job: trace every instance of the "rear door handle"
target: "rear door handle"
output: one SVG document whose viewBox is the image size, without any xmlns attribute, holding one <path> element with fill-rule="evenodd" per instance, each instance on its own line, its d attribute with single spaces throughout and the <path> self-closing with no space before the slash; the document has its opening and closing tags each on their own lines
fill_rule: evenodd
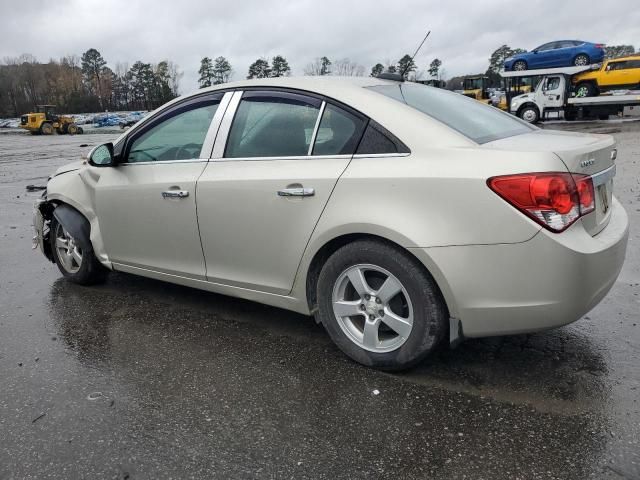
<svg viewBox="0 0 640 480">
<path fill-rule="evenodd" d="M 189 196 L 189 192 L 185 190 L 170 190 L 168 191 L 163 191 L 162 193 L 162 197 L 165 198 L 185 198 Z"/>
<path fill-rule="evenodd" d="M 301 197 L 314 196 L 315 192 L 314 188 L 294 187 L 296 188 L 287 188 L 277 191 L 278 196 L 288 197 L 289 196 L 299 196 Z"/>
</svg>

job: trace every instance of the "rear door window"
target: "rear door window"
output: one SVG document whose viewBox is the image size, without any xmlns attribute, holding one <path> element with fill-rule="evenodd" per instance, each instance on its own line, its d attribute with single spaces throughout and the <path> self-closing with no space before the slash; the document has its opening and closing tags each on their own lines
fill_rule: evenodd
<svg viewBox="0 0 640 480">
<path fill-rule="evenodd" d="M 226 145 L 225 158 L 308 156 L 315 126 L 320 110 L 321 100 L 301 94 L 277 91 L 246 91 L 243 95 L 235 115 Z"/>
<path fill-rule="evenodd" d="M 355 151 L 362 134 L 365 124 L 365 119 L 360 116 L 332 104 L 326 103 L 316 136 L 312 155 L 336 155 L 353 154 Z"/>
</svg>

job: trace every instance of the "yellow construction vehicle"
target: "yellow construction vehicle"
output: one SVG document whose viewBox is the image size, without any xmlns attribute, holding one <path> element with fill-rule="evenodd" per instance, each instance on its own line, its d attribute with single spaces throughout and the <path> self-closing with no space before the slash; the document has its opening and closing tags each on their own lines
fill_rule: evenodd
<svg viewBox="0 0 640 480">
<path fill-rule="evenodd" d="M 463 81 L 463 93 L 464 95 L 482 102 L 488 104 L 490 100 L 490 97 L 487 88 L 488 78 L 485 76 L 479 75 L 481 76 L 474 76 L 466 77 Z"/>
<path fill-rule="evenodd" d="M 20 127 L 27 130 L 32 134 L 52 135 L 55 131 L 59 134 L 69 134 L 71 135 L 84 133 L 82 128 L 78 126 L 72 116 L 57 115 L 55 112 L 55 105 L 38 105 L 35 113 L 28 113 L 21 116 Z"/>
</svg>

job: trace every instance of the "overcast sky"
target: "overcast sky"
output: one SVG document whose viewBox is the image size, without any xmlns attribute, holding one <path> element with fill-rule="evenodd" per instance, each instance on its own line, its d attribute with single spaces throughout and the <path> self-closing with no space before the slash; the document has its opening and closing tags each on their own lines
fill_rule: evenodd
<svg viewBox="0 0 640 480">
<path fill-rule="evenodd" d="M 90 48 L 98 49 L 111 67 L 117 62 L 156 62 L 166 59 L 176 62 L 184 73 L 180 90 L 187 92 L 197 87 L 197 72 L 202 56 L 226 56 L 232 64 L 235 79 L 244 78 L 250 63 L 259 57 L 270 57 L 280 54 L 286 57 L 294 75 L 301 75 L 305 66 L 316 57 L 325 55 L 331 59 L 347 57 L 363 65 L 368 73 L 375 63 L 394 62 L 404 54 L 413 52 L 427 30 L 432 30 L 431 36 L 416 59 L 419 69 L 425 70 L 433 58 L 441 58 L 447 77 L 486 70 L 490 53 L 503 43 L 529 50 L 540 44 L 557 39 L 578 39 L 609 44 L 631 44 L 640 49 L 640 11 L 638 0 L 610 0 L 606 2 L 587 0 L 477 0 L 472 2 L 444 0 L 401 0 L 385 1 L 363 0 L 241 0 L 229 1 L 197 0 L 103 0 L 51 1 L 30 0 L 4 3 L 0 17 L 0 58 L 30 53 L 43 62 L 69 54 L 80 54 Z"/>
</svg>

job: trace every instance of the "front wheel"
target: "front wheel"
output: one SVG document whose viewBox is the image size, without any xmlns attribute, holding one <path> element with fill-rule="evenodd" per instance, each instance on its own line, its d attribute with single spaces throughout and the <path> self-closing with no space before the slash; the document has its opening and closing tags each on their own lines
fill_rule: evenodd
<svg viewBox="0 0 640 480">
<path fill-rule="evenodd" d="M 536 106 L 525 106 L 518 112 L 518 116 L 523 120 L 527 122 L 532 124 L 538 122 L 539 118 L 539 112 Z"/>
<path fill-rule="evenodd" d="M 577 97 L 581 98 L 595 96 L 595 88 L 593 84 L 589 82 L 583 82 L 585 83 L 578 84 L 575 91 Z"/>
<path fill-rule="evenodd" d="M 83 249 L 72 235 L 53 217 L 50 227 L 50 236 L 51 246 L 55 262 L 63 275 L 73 282 L 83 285 L 89 285 L 100 283 L 105 280 L 108 271 L 97 259 L 94 254 L 92 249 Z"/>
<path fill-rule="evenodd" d="M 447 309 L 434 280 L 415 259 L 405 252 L 386 243 L 370 240 L 363 240 L 349 244 L 339 249 L 327 260 L 320 274 L 317 287 L 318 309 L 317 315 L 332 339 L 343 352 L 354 360 L 362 364 L 386 370 L 399 370 L 409 368 L 424 358 L 435 349 L 445 335 L 447 326 Z"/>
</svg>

